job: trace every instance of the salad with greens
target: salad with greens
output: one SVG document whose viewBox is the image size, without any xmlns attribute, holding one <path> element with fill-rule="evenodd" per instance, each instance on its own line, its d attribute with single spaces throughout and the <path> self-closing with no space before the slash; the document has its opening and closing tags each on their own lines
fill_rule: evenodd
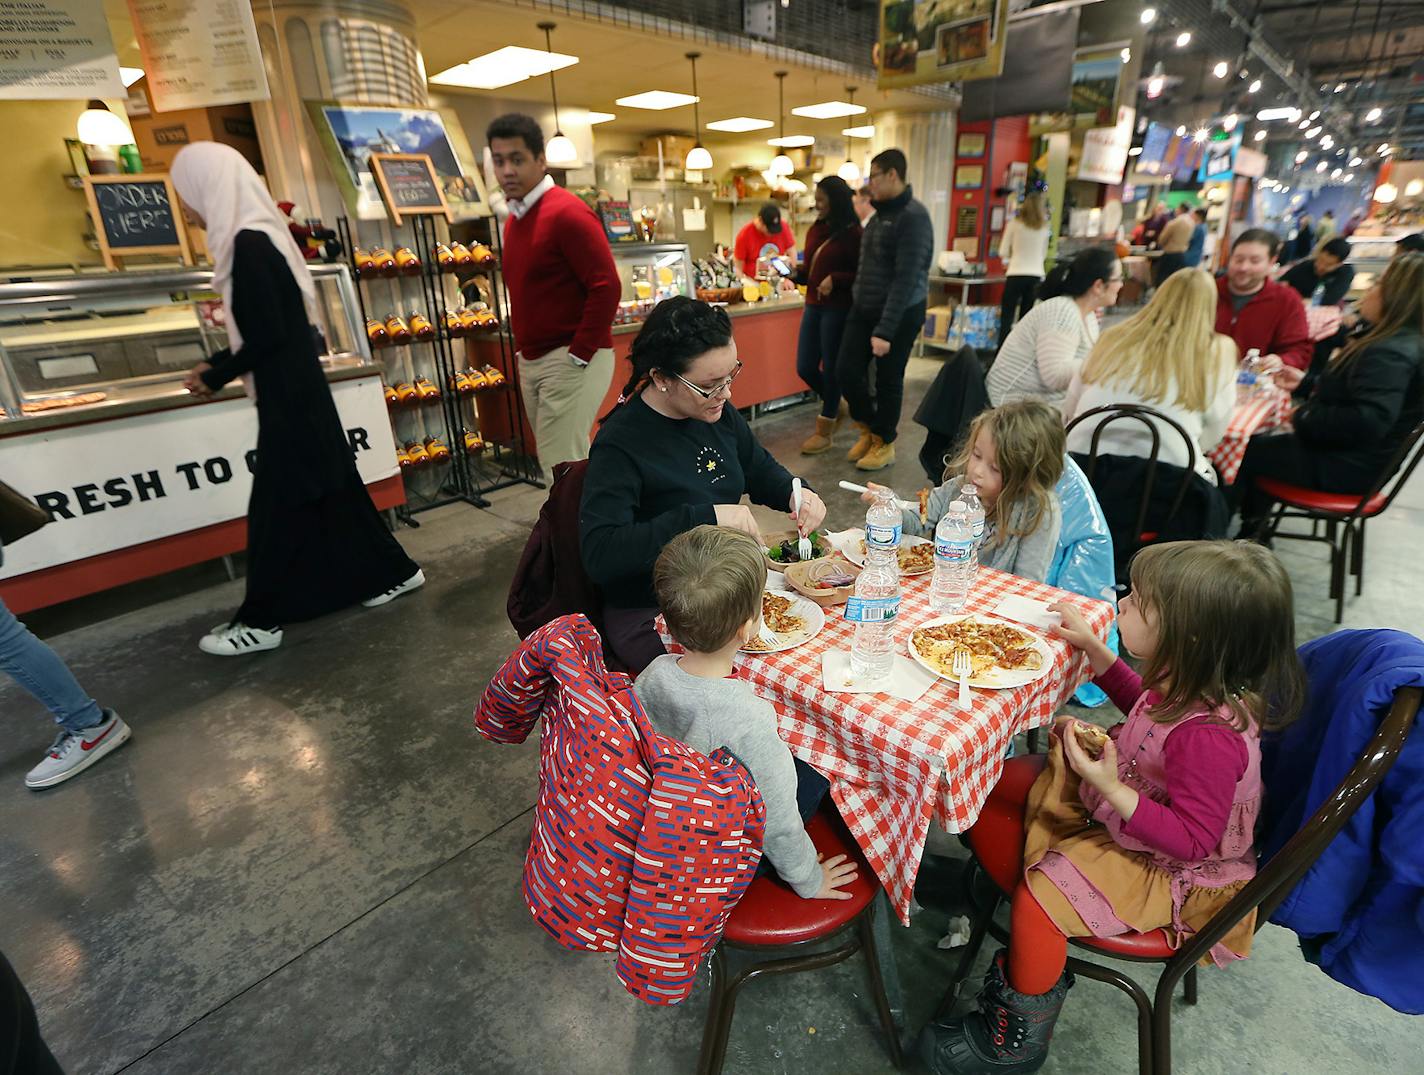
<svg viewBox="0 0 1424 1075">
<path fill-rule="evenodd" d="M 795 534 L 777 544 L 765 547 L 766 557 L 777 564 L 788 564 L 800 562 L 798 547 L 798 538 Z M 807 536 L 812 546 L 812 559 L 820 559 L 830 553 L 830 543 L 820 531 L 813 531 Z"/>
</svg>

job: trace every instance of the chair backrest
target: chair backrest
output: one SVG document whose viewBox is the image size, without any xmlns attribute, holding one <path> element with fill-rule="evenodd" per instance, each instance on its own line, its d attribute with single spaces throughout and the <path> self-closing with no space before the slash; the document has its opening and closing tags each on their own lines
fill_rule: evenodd
<svg viewBox="0 0 1424 1075">
<path fill-rule="evenodd" d="M 1253 910 L 1257 910 L 1256 929 L 1260 928 L 1325 850 L 1347 822 L 1384 779 L 1398 757 L 1417 716 L 1424 691 L 1414 686 L 1397 690 L 1391 708 L 1372 739 L 1343 780 L 1288 843 L 1260 869 L 1254 878 L 1198 932 L 1186 940 L 1171 962 L 1174 967 L 1191 967 Z"/>
<path fill-rule="evenodd" d="M 1352 515 L 1359 518 L 1364 512 L 1365 507 L 1374 496 L 1381 492 L 1392 476 L 1398 471 L 1398 475 L 1386 497 L 1382 510 L 1391 504 L 1424 456 L 1424 422 L 1416 425 L 1374 482 L 1368 492 L 1361 496 L 1359 504 Z"/>
<path fill-rule="evenodd" d="M 1168 511 L 1168 517 L 1174 515 L 1180 507 L 1194 476 L 1197 451 L 1194 440 L 1180 424 L 1168 415 L 1144 405 L 1121 403 L 1093 408 L 1075 417 L 1065 429 L 1070 434 L 1079 425 L 1094 417 L 1098 420 L 1092 435 L 1086 472 L 1090 482 L 1095 472 L 1101 436 L 1107 427 L 1118 421 L 1138 422 L 1145 427 L 1150 437 L 1151 447 L 1132 533 L 1135 538 L 1144 532 L 1154 486 L 1162 440 L 1162 427 L 1170 427 L 1179 435 L 1185 447 L 1187 461 Z"/>
</svg>

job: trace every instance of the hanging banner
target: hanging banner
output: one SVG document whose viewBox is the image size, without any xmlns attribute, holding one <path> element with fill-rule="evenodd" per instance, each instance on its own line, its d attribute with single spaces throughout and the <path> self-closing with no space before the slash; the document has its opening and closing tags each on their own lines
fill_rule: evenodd
<svg viewBox="0 0 1424 1075">
<path fill-rule="evenodd" d="M 0 0 L 0 99 L 61 99 L 122 98 L 127 94 L 120 77 L 118 61 L 101 0 Z"/>
<path fill-rule="evenodd" d="M 148 89 L 156 112 L 267 100 L 270 95 L 250 4 L 228 0 L 127 0 L 142 58 Z"/>
<path fill-rule="evenodd" d="M 1239 130 L 1233 134 L 1220 133 L 1205 144 L 1204 153 L 1197 176 L 1199 182 L 1207 182 L 1228 180 L 1233 177 L 1235 160 L 1242 141 L 1242 134 Z"/>
<path fill-rule="evenodd" d="M 947 81 L 966 81 L 997 77 L 1003 70 L 1008 0 L 882 0 L 879 38 L 877 46 L 878 88 L 885 89 Z"/>
<path fill-rule="evenodd" d="M 1123 107 L 1118 109 L 1117 126 L 1091 129 L 1084 133 L 1083 146 L 1077 174 L 1078 179 L 1110 184 L 1122 183 L 1132 142 L 1135 109 Z"/>
<path fill-rule="evenodd" d="M 1107 127 L 1111 125 L 1118 105 L 1120 90 L 1120 81 L 1124 66 L 1121 53 L 1130 43 L 1125 41 L 1075 52 L 1072 66 L 1069 112 L 1075 115 L 1091 115 L 1096 126 Z"/>
</svg>

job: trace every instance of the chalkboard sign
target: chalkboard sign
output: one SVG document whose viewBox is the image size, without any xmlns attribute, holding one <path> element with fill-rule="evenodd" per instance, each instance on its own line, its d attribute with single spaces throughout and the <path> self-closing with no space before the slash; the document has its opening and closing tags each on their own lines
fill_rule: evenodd
<svg viewBox="0 0 1424 1075">
<path fill-rule="evenodd" d="M 178 200 L 168 176 L 163 174 L 134 174 L 130 175 L 97 175 L 84 177 L 84 185 L 102 254 L 107 268 L 116 268 L 116 259 L 140 255 L 178 254 L 185 263 L 192 263 Z"/>
<path fill-rule="evenodd" d="M 373 153 L 369 157 L 369 164 L 393 222 L 398 226 L 404 224 L 404 217 L 414 215 L 444 215 L 448 221 L 452 219 L 443 191 L 442 184 L 429 155 Z"/>
</svg>

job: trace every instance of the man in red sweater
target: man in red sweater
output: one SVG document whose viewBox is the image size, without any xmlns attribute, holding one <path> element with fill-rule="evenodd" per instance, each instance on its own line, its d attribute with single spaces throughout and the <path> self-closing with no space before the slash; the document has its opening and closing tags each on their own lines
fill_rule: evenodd
<svg viewBox="0 0 1424 1075">
<path fill-rule="evenodd" d="M 1280 248 L 1280 239 L 1265 229 L 1253 228 L 1242 232 L 1233 244 L 1225 275 L 1218 279 L 1218 304 L 1215 331 L 1234 338 L 1242 359 L 1250 349 L 1257 349 L 1264 358 L 1277 358 L 1283 367 L 1276 374 L 1277 383 L 1290 390 L 1297 386 L 1310 363 L 1313 350 L 1302 300 L 1294 289 L 1270 280 Z"/>
<path fill-rule="evenodd" d="M 557 186 L 547 171 L 542 130 L 530 116 L 513 113 L 496 118 L 486 131 L 495 173 L 511 212 L 504 231 L 502 271 L 510 298 L 512 330 L 518 359 L 521 394 L 533 428 L 539 462 L 547 475 L 558 462 L 588 458 L 590 431 L 611 381 L 614 363 L 611 329 L 623 288 L 604 231 L 596 214 L 580 198 Z"/>
</svg>

